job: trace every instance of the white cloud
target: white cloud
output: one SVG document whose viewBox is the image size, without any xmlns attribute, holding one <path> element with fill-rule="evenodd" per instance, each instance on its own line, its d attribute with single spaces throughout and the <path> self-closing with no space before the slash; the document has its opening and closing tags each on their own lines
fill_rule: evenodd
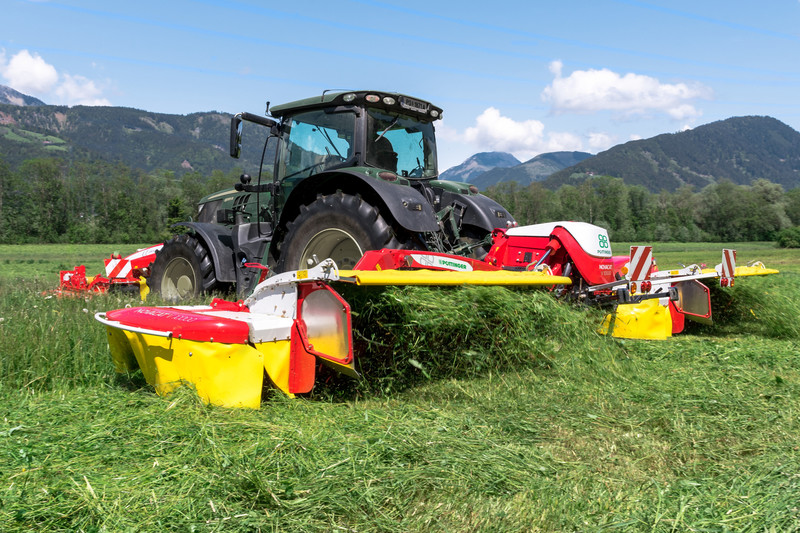
<svg viewBox="0 0 800 533">
<path fill-rule="evenodd" d="M 12 88 L 24 93 L 42 94 L 49 92 L 58 81 L 58 74 L 55 68 L 44 61 L 42 57 L 37 54 L 31 54 L 25 49 L 16 54 L 6 63 L 4 50 L 0 58 L 0 72 Z"/>
<path fill-rule="evenodd" d="M 566 77 L 562 76 L 563 63 L 554 60 L 550 65 L 550 70 L 554 76 L 554 81 L 542 91 L 542 99 L 550 104 L 554 113 L 570 112 L 587 113 L 602 111 L 614 111 L 624 116 L 641 115 L 654 112 L 667 114 L 676 120 L 686 120 L 699 117 L 702 113 L 691 103 L 701 99 L 710 99 L 713 95 L 712 89 L 699 83 L 690 84 L 682 83 L 668 84 L 649 76 L 630 73 L 621 75 L 608 69 L 575 71 Z"/>
<path fill-rule="evenodd" d="M 562 132 L 555 132 L 545 133 L 545 125 L 541 121 L 535 120 L 518 121 L 502 115 L 498 109 L 490 107 L 477 117 L 475 126 L 467 128 L 461 136 L 465 142 L 472 144 L 479 150 L 508 152 L 523 161 L 545 152 L 568 150 L 582 150 L 582 142 L 580 138 L 572 133 Z M 448 132 L 449 137 L 453 136 L 453 132 Z"/>
<path fill-rule="evenodd" d="M 618 143 L 617 137 L 613 135 L 603 132 L 595 132 L 589 134 L 589 139 L 588 141 L 589 149 L 595 152 L 604 151 Z"/>
<path fill-rule="evenodd" d="M 54 66 L 49 64 L 39 55 L 35 53 L 31 54 L 28 50 L 22 50 L 7 60 L 5 50 L 1 50 L 0 55 L 0 73 L 8 85 L 17 91 L 39 97 L 52 104 L 73 105 L 111 105 L 109 101 L 102 97 L 102 89 L 98 87 L 96 82 L 80 75 L 73 75 L 66 73 L 60 75 Z"/>
<path fill-rule="evenodd" d="M 536 120 L 530 120 L 519 122 L 501 115 L 498 109 L 490 107 L 477 117 L 475 126 L 467 128 L 464 135 L 468 142 L 489 146 L 493 149 L 510 152 L 531 148 L 541 144 L 544 131 L 544 124 Z"/>
<path fill-rule="evenodd" d="M 100 97 L 102 91 L 96 86 L 95 82 L 79 75 L 73 76 L 65 73 L 63 83 L 54 91 L 60 102 L 70 105 L 107 106 L 111 105 L 107 99 Z"/>
<path fill-rule="evenodd" d="M 543 152 L 568 151 L 583 151 L 583 142 L 579 136 L 568 132 L 552 132 L 547 135 L 547 141 L 542 150 L 536 150 L 535 156 Z"/>
</svg>

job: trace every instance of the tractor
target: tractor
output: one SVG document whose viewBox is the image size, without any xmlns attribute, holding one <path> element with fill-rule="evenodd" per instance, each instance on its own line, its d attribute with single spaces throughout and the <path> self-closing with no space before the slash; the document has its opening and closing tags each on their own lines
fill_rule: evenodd
<svg viewBox="0 0 800 533">
<path fill-rule="evenodd" d="M 330 257 L 343 269 L 352 268 L 366 251 L 387 248 L 439 252 L 481 259 L 488 253 L 493 230 L 517 225 L 509 212 L 468 184 L 438 180 L 437 157 L 434 123 L 442 118 L 442 110 L 426 101 L 400 94 L 377 91 L 332 92 L 266 109 L 265 115 L 240 112 L 231 119 L 230 156 L 241 157 L 245 122 L 264 129 L 257 179 L 243 173 L 234 188 L 210 195 L 201 201 L 197 220 L 178 223 L 186 232 L 172 238 L 158 251 L 147 282 L 151 289 L 169 300 L 183 300 L 208 291 L 235 288 L 238 295 L 246 295 L 269 270 L 275 273 L 304 269 Z"/>
</svg>

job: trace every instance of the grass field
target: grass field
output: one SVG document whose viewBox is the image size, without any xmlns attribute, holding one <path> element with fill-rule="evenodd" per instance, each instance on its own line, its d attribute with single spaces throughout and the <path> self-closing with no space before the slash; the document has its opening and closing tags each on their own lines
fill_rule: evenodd
<svg viewBox="0 0 800 533">
<path fill-rule="evenodd" d="M 104 264 L 102 259 L 110 257 L 113 252 L 119 252 L 123 257 L 152 244 L 130 245 L 99 244 L 95 245 L 37 244 L 28 245 L 0 245 L 0 282 L 15 282 L 19 280 L 38 280 L 58 285 L 58 276 L 59 270 L 70 270 L 79 265 L 85 264 L 87 276 L 103 273 Z"/>
<path fill-rule="evenodd" d="M 312 394 L 292 401 L 268 391 L 258 412 L 205 406 L 186 388 L 165 399 L 155 395 L 139 374 L 115 376 L 102 327 L 91 319 L 94 313 L 132 303 L 116 295 L 74 299 L 49 298 L 41 293 L 57 284 L 57 270 L 87 262 L 87 272 L 99 272 L 112 247 L 0 247 L 0 531 L 27 531 L 792 531 L 800 528 L 800 254 L 759 243 L 736 244 L 740 264 L 756 258 L 783 271 L 779 276 L 740 279 L 732 290 L 714 289 L 715 326 L 698 326 L 665 342 L 619 341 L 596 334 L 601 314 L 555 301 L 550 295 L 494 288 L 446 290 L 396 289 L 347 295 L 354 308 L 364 381 L 324 376 Z M 662 269 L 683 262 L 719 263 L 720 245 L 655 245 L 655 255 Z"/>
</svg>

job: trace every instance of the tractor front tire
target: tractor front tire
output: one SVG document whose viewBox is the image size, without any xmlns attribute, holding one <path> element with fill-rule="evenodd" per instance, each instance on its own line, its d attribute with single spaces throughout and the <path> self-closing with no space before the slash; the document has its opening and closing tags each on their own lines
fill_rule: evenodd
<svg viewBox="0 0 800 533">
<path fill-rule="evenodd" d="M 340 269 L 351 269 L 366 251 L 384 248 L 403 248 L 392 228 L 381 215 L 377 208 L 364 201 L 359 195 L 350 195 L 339 191 L 330 195 L 320 195 L 308 205 L 301 206 L 299 215 L 291 222 L 287 224 L 287 232 L 282 243 L 276 271 L 280 272 L 299 269 L 307 269 L 317 261 L 332 258 Z"/>
<path fill-rule="evenodd" d="M 212 260 L 206 248 L 195 238 L 189 235 L 184 234 L 175 236 L 164 244 L 163 248 L 156 253 L 156 258 L 151 267 L 151 274 L 148 280 L 148 285 L 153 292 L 160 294 L 163 299 L 174 302 L 187 300 L 214 289 L 217 284 Z"/>
</svg>

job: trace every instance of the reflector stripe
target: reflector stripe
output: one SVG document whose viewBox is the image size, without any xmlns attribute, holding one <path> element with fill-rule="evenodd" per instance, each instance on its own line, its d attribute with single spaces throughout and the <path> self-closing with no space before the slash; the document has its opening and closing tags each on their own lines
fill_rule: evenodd
<svg viewBox="0 0 800 533">
<path fill-rule="evenodd" d="M 630 263 L 631 281 L 639 281 L 649 279 L 652 268 L 652 246 L 631 246 L 630 258 Z"/>
<path fill-rule="evenodd" d="M 722 277 L 728 278 L 735 276 L 735 265 L 736 251 L 732 249 L 723 249 L 722 262 Z"/>
<path fill-rule="evenodd" d="M 123 278 L 127 277 L 131 270 L 130 261 L 122 259 L 111 259 L 106 265 L 105 269 L 107 277 L 112 278 Z"/>
</svg>

